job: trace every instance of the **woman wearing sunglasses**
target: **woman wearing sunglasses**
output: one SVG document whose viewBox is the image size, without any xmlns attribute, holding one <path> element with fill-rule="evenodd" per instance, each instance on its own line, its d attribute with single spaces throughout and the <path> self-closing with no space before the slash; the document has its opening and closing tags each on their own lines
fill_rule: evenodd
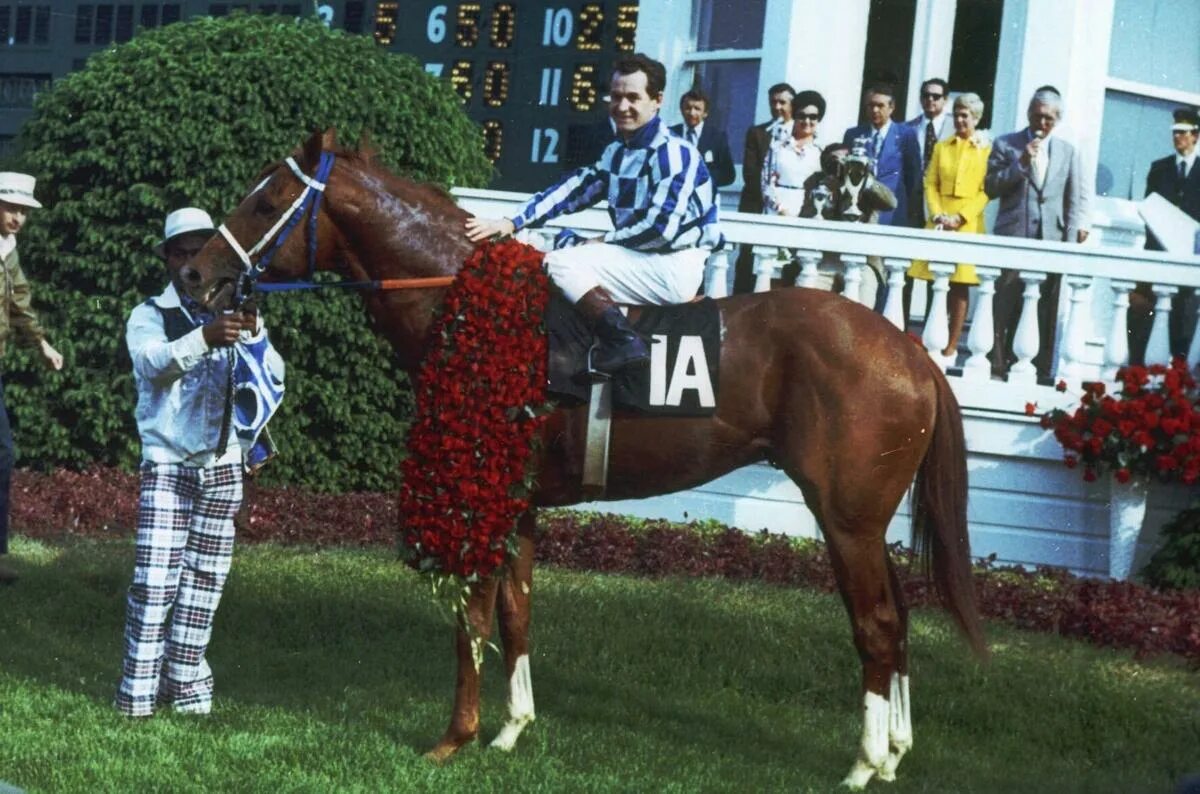
<svg viewBox="0 0 1200 794">
<path fill-rule="evenodd" d="M 804 203 L 805 193 L 804 184 L 809 177 L 820 170 L 821 146 L 816 143 L 818 125 L 825 113 L 827 103 L 817 91 L 806 90 L 797 94 L 792 101 L 793 117 L 791 136 L 774 141 L 771 145 L 763 172 L 764 214 L 799 216 Z"/>
</svg>

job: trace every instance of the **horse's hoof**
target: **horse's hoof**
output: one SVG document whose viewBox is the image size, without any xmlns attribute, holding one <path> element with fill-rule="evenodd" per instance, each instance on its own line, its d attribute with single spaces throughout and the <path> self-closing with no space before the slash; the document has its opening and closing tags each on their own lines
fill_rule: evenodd
<svg viewBox="0 0 1200 794">
<path fill-rule="evenodd" d="M 438 764 L 445 763 L 458 753 L 461 748 L 474 739 L 474 736 L 463 739 L 451 738 L 444 738 L 432 749 L 423 756 L 425 760 Z"/>
<path fill-rule="evenodd" d="M 868 764 L 860 760 L 855 763 L 850 772 L 842 782 L 842 786 L 852 791 L 861 791 L 867 784 L 876 774 L 876 769 Z"/>
</svg>

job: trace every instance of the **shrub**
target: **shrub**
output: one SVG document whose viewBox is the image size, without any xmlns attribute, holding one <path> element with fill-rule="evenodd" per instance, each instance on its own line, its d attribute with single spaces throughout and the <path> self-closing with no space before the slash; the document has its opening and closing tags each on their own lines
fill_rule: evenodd
<svg viewBox="0 0 1200 794">
<path fill-rule="evenodd" d="M 377 49 L 370 37 L 348 36 L 315 22 L 237 15 L 218 19 L 201 18 L 142 33 L 127 44 L 102 51 L 39 97 L 21 136 L 13 167 L 36 174 L 45 209 L 36 212 L 21 238 L 22 257 L 52 340 L 68 359 L 62 374 L 45 374 L 24 351 L 10 355 L 4 372 L 23 465 L 81 467 L 93 462 L 131 467 L 138 457 L 131 374 L 123 337 L 125 317 L 139 301 L 160 291 L 166 282 L 163 264 L 151 254 L 166 212 L 186 203 L 204 207 L 218 217 L 235 207 L 265 163 L 281 159 L 314 130 L 334 126 L 350 145 L 367 130 L 384 163 L 414 178 L 443 185 L 484 183 L 490 174 L 476 127 L 467 119 L 450 87 L 426 74 L 415 61 Z M 320 490 L 392 488 L 410 403 L 406 377 L 394 367 L 389 349 L 369 332 L 359 297 L 327 291 L 320 294 L 273 296 L 262 303 L 273 338 L 289 364 L 288 394 L 271 430 L 283 453 L 263 474 L 268 482 L 301 484 Z"/>
<path fill-rule="evenodd" d="M 1160 530 L 1160 546 L 1143 571 L 1146 581 L 1155 586 L 1166 589 L 1200 589 L 1200 507 L 1193 507 L 1182 511 Z"/>
</svg>

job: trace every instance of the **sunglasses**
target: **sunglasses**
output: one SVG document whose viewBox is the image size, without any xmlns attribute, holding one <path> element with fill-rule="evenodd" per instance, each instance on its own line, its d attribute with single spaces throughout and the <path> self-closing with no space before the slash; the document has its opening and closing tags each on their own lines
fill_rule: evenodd
<svg viewBox="0 0 1200 794">
<path fill-rule="evenodd" d="M 945 99 L 945 94 L 940 93 L 922 92 L 921 96 L 923 100 L 924 99 Z"/>
<path fill-rule="evenodd" d="M 800 113 L 795 116 L 795 120 L 804 120 L 819 121 L 821 117 L 817 114 L 813 113 Z"/>
</svg>

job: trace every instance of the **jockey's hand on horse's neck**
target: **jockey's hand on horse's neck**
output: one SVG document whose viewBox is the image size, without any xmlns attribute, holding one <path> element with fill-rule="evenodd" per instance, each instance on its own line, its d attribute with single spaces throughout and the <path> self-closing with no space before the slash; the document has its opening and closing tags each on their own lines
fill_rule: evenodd
<svg viewBox="0 0 1200 794">
<path fill-rule="evenodd" d="M 467 239 L 473 243 L 477 243 L 497 235 L 508 236 L 515 233 L 515 226 L 509 219 L 491 219 L 471 217 L 464 223 Z"/>
</svg>

